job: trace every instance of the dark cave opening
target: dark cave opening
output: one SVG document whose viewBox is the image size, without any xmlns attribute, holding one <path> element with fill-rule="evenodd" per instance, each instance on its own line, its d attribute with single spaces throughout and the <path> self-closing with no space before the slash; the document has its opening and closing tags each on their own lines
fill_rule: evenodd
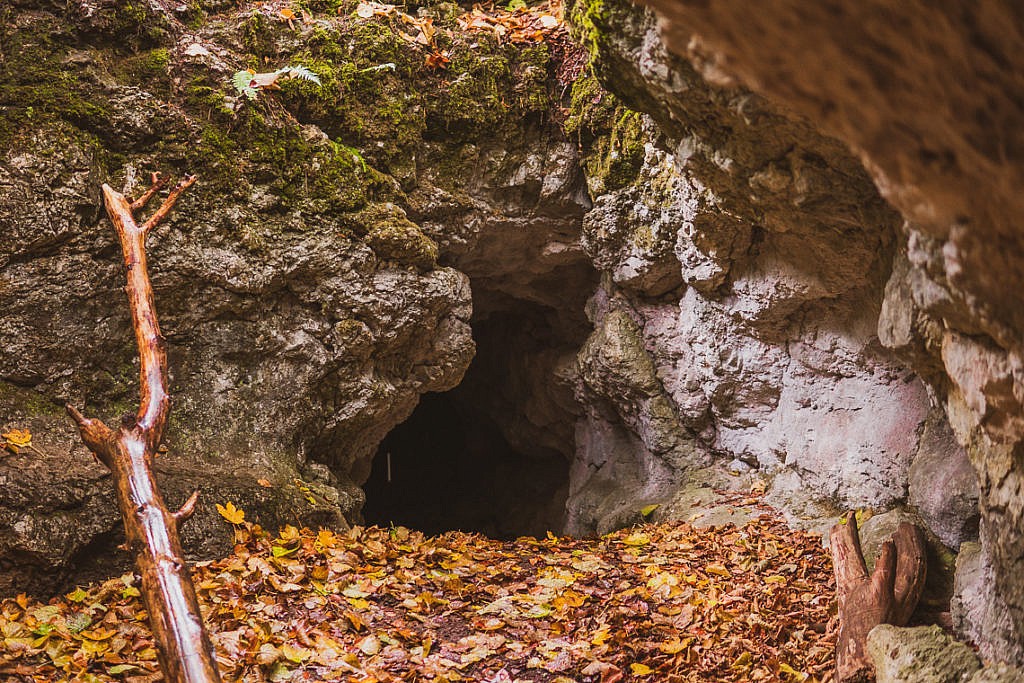
<svg viewBox="0 0 1024 683">
<path fill-rule="evenodd" d="M 406 526 L 431 534 L 452 530 L 480 532 L 495 538 L 513 538 L 523 535 L 540 536 L 563 528 L 576 416 L 571 370 L 584 330 L 567 328 L 558 313 L 548 307 L 530 302 L 504 300 L 498 312 L 478 306 L 473 326 L 478 351 L 461 384 L 447 393 L 424 395 L 410 417 L 391 431 L 378 448 L 369 477 L 363 487 L 367 497 L 362 516 L 368 524 Z"/>
<path fill-rule="evenodd" d="M 467 414 L 450 393 L 425 395 L 411 417 L 392 431 L 382 443 L 375 459 L 370 477 L 364 486 L 367 498 L 363 513 L 368 524 L 408 526 L 432 535 L 450 530 L 475 531 L 497 538 L 511 538 L 521 535 L 542 535 L 549 529 L 559 529 L 568 472 L 568 461 L 556 452 L 545 458 L 523 456 L 510 445 L 493 422 L 485 416 Z"/>
</svg>

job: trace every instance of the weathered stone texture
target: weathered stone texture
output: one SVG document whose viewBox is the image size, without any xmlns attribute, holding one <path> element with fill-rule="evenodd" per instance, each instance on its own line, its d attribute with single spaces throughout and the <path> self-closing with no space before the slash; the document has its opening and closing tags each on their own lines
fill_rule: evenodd
<svg viewBox="0 0 1024 683">
<path fill-rule="evenodd" d="M 598 77 L 630 106 L 650 114 L 637 125 L 650 132 L 631 180 L 617 188 L 589 182 L 603 191 L 584 220 L 582 243 L 605 278 L 589 309 L 597 331 L 580 353 L 582 388 L 579 394 L 591 420 L 612 418 L 629 433 L 578 452 L 579 476 L 611 479 L 601 473 L 609 453 L 637 451 L 630 438 L 638 439 L 649 454 L 625 469 L 684 484 L 688 472 L 713 460 L 737 460 L 774 479 L 768 496 L 793 517 L 833 514 L 835 506 L 886 509 L 907 498 L 909 465 L 921 449 L 920 438 L 931 405 L 925 386 L 913 372 L 879 343 L 877 330 L 885 286 L 898 240 L 899 219 L 883 201 L 859 163 L 843 146 L 749 91 L 711 86 L 688 62 L 667 52 L 659 40 L 652 15 L 619 3 L 578 3 L 570 13 L 582 38 L 591 48 Z M 650 447 L 650 423 L 660 423 L 659 433 L 673 433 L 675 458 Z M 652 364 L 655 381 L 638 396 L 633 386 Z M 635 489 L 632 478 L 619 473 L 624 490 Z M 670 485 L 643 490 L 650 498 Z"/>
<path fill-rule="evenodd" d="M 982 542 L 989 548 L 995 580 L 990 589 L 1004 604 L 1016 629 L 1024 627 L 1024 469 L 1020 456 L 1024 391 L 1020 373 L 1024 318 L 1018 295 L 1024 283 L 1024 233 L 1017 226 L 1024 204 L 1019 188 L 1024 175 L 1024 72 L 1018 47 L 1024 35 L 1024 14 L 1019 3 L 996 0 L 981 3 L 949 2 L 769 2 L 751 13 L 749 3 L 729 1 L 648 0 L 661 16 L 661 33 L 668 48 L 691 59 L 706 77 L 731 89 L 741 83 L 845 141 L 858 153 L 882 195 L 903 214 L 905 239 L 888 285 L 878 333 L 883 342 L 899 351 L 929 383 L 979 476 Z M 1018 643 L 1002 655 L 1023 662 L 1024 649 Z"/>
<path fill-rule="evenodd" d="M 937 626 L 902 628 L 884 624 L 874 628 L 868 635 L 867 652 L 874 664 L 878 683 L 961 683 L 969 680 L 981 668 L 981 664 L 969 646 L 956 641 Z"/>
<path fill-rule="evenodd" d="M 936 409 L 926 423 L 920 441 L 920 450 L 909 469 L 909 503 L 918 511 L 929 527 L 950 549 L 959 550 L 961 543 L 977 538 L 979 517 L 978 504 L 978 482 L 965 450 L 957 442 L 942 412 Z"/>
<path fill-rule="evenodd" d="M 493 273 L 497 289 L 551 306 L 560 297 L 540 279 L 589 287 L 590 264 L 576 242 L 579 219 L 588 204 L 572 145 L 547 143 L 546 129 L 529 112 L 546 105 L 546 50 L 520 50 L 485 40 L 456 54 L 451 69 L 468 71 L 463 89 L 438 87 L 441 75 L 409 85 L 423 61 L 390 27 L 335 16 L 290 28 L 256 7 L 237 8 L 233 3 L 194 3 L 180 13 L 161 4 L 108 1 L 72 3 L 24 2 L 0 7 L 0 320 L 0 426 L 30 428 L 45 458 L 26 453 L 0 458 L 0 591 L 52 589 L 76 570 L 76 581 L 117 569 L 118 520 L 110 487 L 78 441 L 61 407 L 65 401 L 106 418 L 133 410 L 138 368 L 122 287 L 122 265 L 112 230 L 101 218 L 100 184 L 143 187 L 151 170 L 200 177 L 148 243 L 158 313 L 169 347 L 173 404 L 167 454 L 155 465 L 172 505 L 200 487 L 203 503 L 183 538 L 193 556 L 209 557 L 230 547 L 230 528 L 218 519 L 212 503 L 231 500 L 270 529 L 283 523 L 336 524 L 358 519 L 371 459 L 380 440 L 411 413 L 421 394 L 458 385 L 475 352 L 469 324 L 474 303 L 466 271 L 449 265 L 497 233 L 519 237 L 521 255 Z M 241 64 L 278 65 L 303 62 L 320 73 L 322 89 L 295 80 L 278 93 L 247 101 L 232 90 L 229 77 Z M 575 305 L 560 306 L 566 329 L 581 326 L 584 290 Z M 486 260 L 496 267 L 507 254 L 499 238 Z M 402 77 L 363 68 L 395 61 Z M 114 559 L 90 570 L 86 562 L 103 555 Z"/>
</svg>

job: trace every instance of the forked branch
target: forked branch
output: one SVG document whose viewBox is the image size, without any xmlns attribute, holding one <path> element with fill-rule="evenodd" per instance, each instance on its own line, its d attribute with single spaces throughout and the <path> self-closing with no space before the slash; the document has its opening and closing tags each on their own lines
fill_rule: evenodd
<svg viewBox="0 0 1024 683">
<path fill-rule="evenodd" d="M 176 187 L 171 190 L 167 197 L 157 211 L 143 224 L 142 229 L 144 233 L 149 231 L 165 218 L 170 212 L 180 195 L 196 181 L 196 176 L 190 175 L 182 179 Z"/>
<path fill-rule="evenodd" d="M 165 178 L 161 178 L 160 172 L 153 172 L 151 175 L 151 185 L 141 196 L 130 204 L 130 210 L 134 212 L 144 208 L 151 198 L 166 185 L 167 181 Z"/>
<path fill-rule="evenodd" d="M 178 511 L 170 513 L 158 488 L 152 469 L 152 460 L 162 440 L 169 412 L 169 399 L 166 388 L 167 366 L 166 345 L 159 329 L 148 272 L 145 249 L 145 234 L 168 215 L 181 193 L 195 182 L 195 176 L 187 176 L 169 193 L 158 210 L 140 227 L 132 214 L 143 207 L 166 183 L 154 172 L 151 187 L 133 203 L 106 184 L 103 188 L 106 210 L 121 242 L 127 278 L 126 290 L 140 357 L 140 405 L 133 424 L 130 417 L 115 432 L 98 419 L 86 418 L 70 404 L 66 409 L 77 423 L 84 443 L 111 472 L 130 550 L 142 578 L 142 591 L 166 683 L 220 683 L 213 651 L 201 617 L 197 598 L 181 548 L 178 527 L 193 514 L 199 493 L 195 492 Z"/>
</svg>

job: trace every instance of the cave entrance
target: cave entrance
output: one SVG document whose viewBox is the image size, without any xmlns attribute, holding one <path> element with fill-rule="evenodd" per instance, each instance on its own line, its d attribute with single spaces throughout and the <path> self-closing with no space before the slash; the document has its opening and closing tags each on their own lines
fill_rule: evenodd
<svg viewBox="0 0 1024 683">
<path fill-rule="evenodd" d="M 520 535 L 542 535 L 547 531 L 560 529 L 566 493 L 568 462 L 558 452 L 544 458 L 525 456 L 509 444 L 497 426 L 485 416 L 467 414 L 457 399 L 447 394 L 426 394 L 410 419 L 394 429 L 382 443 L 374 462 L 370 478 L 364 486 L 367 498 L 363 513 L 367 522 L 380 525 L 396 524 L 435 534 L 450 530 L 475 531 L 497 538 L 513 538 Z"/>
<path fill-rule="evenodd" d="M 543 536 L 548 530 L 559 532 L 563 526 L 577 411 L 573 397 L 573 363 L 584 329 L 567 330 L 562 317 L 548 307 L 520 301 L 505 301 L 498 311 L 475 304 L 480 312 L 472 322 L 478 351 L 461 384 L 447 393 L 424 395 L 412 415 L 385 438 L 374 457 L 371 473 L 363 488 L 367 497 L 362 515 L 368 524 L 408 526 L 432 535 L 450 530 L 474 531 L 505 540 L 522 535 Z"/>
</svg>

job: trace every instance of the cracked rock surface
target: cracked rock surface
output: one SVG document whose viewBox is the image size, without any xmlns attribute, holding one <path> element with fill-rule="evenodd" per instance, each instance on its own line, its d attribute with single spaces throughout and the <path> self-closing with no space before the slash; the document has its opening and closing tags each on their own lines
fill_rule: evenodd
<svg viewBox="0 0 1024 683">
<path fill-rule="evenodd" d="M 648 0 L 661 15 L 661 38 L 670 51 L 689 57 L 705 75 L 734 91 L 741 85 L 797 113 L 812 124 L 845 141 L 857 154 L 881 193 L 902 215 L 896 259 L 886 290 L 878 338 L 908 360 L 930 387 L 977 475 L 982 540 L 993 574 L 986 595 L 1007 618 L 1001 634 L 981 639 L 982 653 L 1024 663 L 1024 466 L 1020 457 L 1024 408 L 1021 369 L 1024 315 L 1018 301 L 1024 270 L 1024 234 L 1020 229 L 1024 108 L 1019 45 L 1024 33 L 1024 14 L 1019 4 L 1010 1 L 922 3 L 769 2 L 752 14 L 747 3 Z M 934 502 L 922 501 L 922 509 L 936 510 Z M 988 629 L 975 623 L 974 633 Z"/>
</svg>

